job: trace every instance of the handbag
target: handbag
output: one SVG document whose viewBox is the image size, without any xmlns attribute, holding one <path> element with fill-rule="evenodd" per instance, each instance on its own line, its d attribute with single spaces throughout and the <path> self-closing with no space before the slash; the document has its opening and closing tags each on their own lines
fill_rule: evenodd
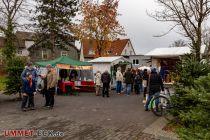
<svg viewBox="0 0 210 140">
<path fill-rule="evenodd" d="M 147 80 L 143 80 L 143 87 L 146 88 L 147 86 Z"/>
</svg>

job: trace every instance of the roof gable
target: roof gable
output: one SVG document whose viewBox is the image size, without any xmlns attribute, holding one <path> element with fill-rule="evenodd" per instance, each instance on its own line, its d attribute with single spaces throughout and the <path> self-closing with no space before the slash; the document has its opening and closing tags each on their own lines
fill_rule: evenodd
<svg viewBox="0 0 210 140">
<path fill-rule="evenodd" d="M 122 56 L 114 56 L 110 57 L 99 57 L 95 59 L 89 61 L 89 62 L 94 63 L 103 63 L 101 62 L 105 63 L 109 63 L 115 61 L 115 60 L 123 58 Z"/>
<path fill-rule="evenodd" d="M 29 32 L 17 31 L 15 34 L 18 40 L 23 40 L 26 41 L 24 40 L 33 41 L 34 39 L 35 33 L 31 32 Z"/>
<path fill-rule="evenodd" d="M 110 48 L 108 48 L 105 52 L 103 52 L 102 56 L 118 56 L 122 54 L 122 52 L 126 46 L 127 44 L 130 40 L 128 39 L 123 39 L 121 40 L 115 40 L 111 42 Z M 96 46 L 96 41 L 94 40 L 90 40 L 86 39 L 82 41 L 82 43 L 83 53 L 85 58 L 93 58 L 96 56 L 93 54 L 89 54 L 89 51 L 94 50 L 94 46 Z M 109 51 L 108 54 L 106 51 Z"/>
</svg>

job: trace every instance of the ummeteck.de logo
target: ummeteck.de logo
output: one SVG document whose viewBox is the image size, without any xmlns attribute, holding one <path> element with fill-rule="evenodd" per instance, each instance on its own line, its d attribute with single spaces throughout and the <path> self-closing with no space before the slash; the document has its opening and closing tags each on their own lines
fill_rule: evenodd
<svg viewBox="0 0 210 140">
<path fill-rule="evenodd" d="M 4 130 L 3 132 L 3 136 L 6 137 L 35 137 L 33 136 L 38 137 L 62 137 L 64 136 L 64 132 L 52 130 Z"/>
</svg>

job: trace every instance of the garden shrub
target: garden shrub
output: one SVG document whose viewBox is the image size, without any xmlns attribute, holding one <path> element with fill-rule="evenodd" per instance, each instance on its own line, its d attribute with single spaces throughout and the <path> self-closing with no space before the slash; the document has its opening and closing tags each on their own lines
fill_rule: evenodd
<svg viewBox="0 0 210 140">
<path fill-rule="evenodd" d="M 173 107 L 170 111 L 175 117 L 176 122 L 178 122 L 181 127 L 177 131 L 181 139 L 190 140 L 210 140 L 210 127 L 209 129 L 210 123 L 210 73 L 210 67 L 208 63 L 202 63 L 197 61 L 193 55 L 186 55 L 182 62 L 178 67 L 179 74 L 179 78 L 176 79 L 175 88 L 176 94 L 172 97 L 172 101 Z"/>
<path fill-rule="evenodd" d="M 7 61 L 7 65 L 6 69 L 7 73 L 7 79 L 5 83 L 6 83 L 6 89 L 4 93 L 7 94 L 14 94 L 18 92 L 21 86 L 21 78 L 20 76 L 24 68 L 25 63 L 23 59 L 19 57 L 14 57 Z"/>
</svg>

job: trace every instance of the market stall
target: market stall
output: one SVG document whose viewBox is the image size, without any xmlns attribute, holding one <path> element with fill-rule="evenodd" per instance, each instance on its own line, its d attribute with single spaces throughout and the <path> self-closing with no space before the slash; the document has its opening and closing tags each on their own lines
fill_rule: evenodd
<svg viewBox="0 0 210 140">
<path fill-rule="evenodd" d="M 187 54 L 191 53 L 191 48 L 189 47 L 171 47 L 169 48 L 158 48 L 154 49 L 146 54 L 144 55 L 146 56 L 150 56 L 152 60 L 152 67 L 157 68 L 160 73 L 161 76 L 165 84 L 166 83 L 173 83 L 173 81 L 171 73 L 176 72 L 176 68 L 177 64 L 181 62 L 182 58 L 185 54 Z M 206 46 L 201 46 L 201 55 L 205 54 Z"/>
<path fill-rule="evenodd" d="M 95 72 L 100 71 L 102 73 L 107 70 L 111 75 L 112 78 L 111 83 L 111 87 L 116 87 L 116 76 L 117 68 L 120 67 L 122 73 L 125 72 L 126 68 L 130 67 L 131 69 L 132 65 L 130 61 L 129 63 L 129 60 L 121 56 L 115 56 L 111 57 L 101 57 L 94 59 L 88 62 L 92 63 L 93 69 L 93 73 L 97 73 Z"/>
<path fill-rule="evenodd" d="M 79 90 L 84 91 L 95 90 L 94 86 L 95 87 L 93 79 L 92 66 L 90 63 L 72 59 L 72 58 L 66 56 L 62 56 L 58 58 L 53 60 L 48 61 L 44 61 L 36 62 L 35 64 L 41 67 L 45 67 L 48 64 L 50 64 L 56 68 L 59 76 L 58 87 L 58 92 L 62 93 L 66 93 L 71 92 L 76 89 Z"/>
</svg>

